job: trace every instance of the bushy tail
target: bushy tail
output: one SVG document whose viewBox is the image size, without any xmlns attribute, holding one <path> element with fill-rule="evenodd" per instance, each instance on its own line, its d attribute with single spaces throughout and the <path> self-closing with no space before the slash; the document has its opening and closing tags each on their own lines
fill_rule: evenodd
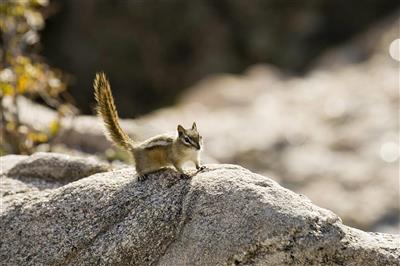
<svg viewBox="0 0 400 266">
<path fill-rule="evenodd" d="M 110 86 L 109 82 L 103 72 L 97 73 L 93 84 L 95 92 L 95 98 L 97 102 L 97 113 L 102 119 L 104 123 L 106 130 L 106 135 L 108 139 L 118 146 L 126 150 L 131 150 L 134 144 L 133 140 L 124 132 L 120 126 L 118 114 L 115 105 Z"/>
</svg>

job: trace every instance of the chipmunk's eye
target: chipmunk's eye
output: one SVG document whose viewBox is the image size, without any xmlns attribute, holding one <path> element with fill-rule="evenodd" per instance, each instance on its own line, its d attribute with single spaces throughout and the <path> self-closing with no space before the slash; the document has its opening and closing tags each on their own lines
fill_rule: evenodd
<svg viewBox="0 0 400 266">
<path fill-rule="evenodd" d="M 185 137 L 184 139 L 188 144 L 190 141 L 188 137 Z"/>
</svg>

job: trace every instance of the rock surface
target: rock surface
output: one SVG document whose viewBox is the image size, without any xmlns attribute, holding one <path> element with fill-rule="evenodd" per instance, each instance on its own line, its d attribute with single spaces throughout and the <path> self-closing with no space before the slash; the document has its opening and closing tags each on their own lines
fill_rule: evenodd
<svg viewBox="0 0 400 266">
<path fill-rule="evenodd" d="M 11 203 L 27 201 L 39 192 L 48 190 L 60 187 L 70 182 L 92 175 L 96 173 L 105 172 L 110 169 L 110 165 L 99 162 L 93 158 L 85 158 L 53 153 L 45 153 L 41 152 L 30 156 L 20 155 L 11 155 L 0 157 L 0 174 L 2 177 L 0 180 L 0 199 L 1 209 L 5 208 Z"/>
<path fill-rule="evenodd" d="M 39 264 L 76 265 L 256 265 L 307 264 L 350 265 L 395 265 L 400 259 L 399 236 L 387 234 L 367 233 L 343 225 L 336 215 L 311 203 L 307 198 L 283 188 L 270 179 L 234 165 L 209 165 L 206 170 L 189 179 L 182 179 L 172 170 L 166 170 L 150 175 L 144 182 L 138 182 L 133 167 L 93 175 L 56 187 L 44 190 L 22 191 L 5 206 L 1 206 L 0 227 L 0 259 L 3 265 L 35 265 Z M 2 157 L 2 180 L 19 178 L 9 174 L 14 167 L 32 158 Z M 48 165 L 39 164 L 36 173 L 48 172 L 55 167 L 55 176 L 61 160 L 65 166 L 71 162 L 71 157 L 55 155 Z M 6 200 L 11 196 L 6 194 L 1 197 Z M 53 183 L 54 178 L 42 182 Z M 19 182 L 25 186 L 27 180 Z M 52 158 L 52 154 L 47 154 L 47 158 Z"/>
<path fill-rule="evenodd" d="M 7 171 L 7 175 L 13 177 L 32 177 L 52 181 L 65 181 L 69 182 L 101 172 L 106 172 L 109 168 L 108 164 L 100 163 L 94 158 L 87 158 L 75 157 L 62 154 L 53 154 L 40 152 L 18 161 L 12 168 Z M 19 159 L 24 157 L 18 157 Z"/>
</svg>

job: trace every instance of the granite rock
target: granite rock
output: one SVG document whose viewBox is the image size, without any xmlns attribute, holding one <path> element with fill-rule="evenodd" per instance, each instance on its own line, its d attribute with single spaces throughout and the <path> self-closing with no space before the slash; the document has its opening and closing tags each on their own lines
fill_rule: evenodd
<svg viewBox="0 0 400 266">
<path fill-rule="evenodd" d="M 166 169 L 150 175 L 144 182 L 137 182 L 137 175 L 132 167 L 95 174 L 69 183 L 58 187 L 35 192 L 35 196 L 21 202 L 15 197 L 6 208 L 2 208 L 0 220 L 0 259 L 3 265 L 36 265 L 40 264 L 75 265 L 269 265 L 296 264 L 359 265 L 394 265 L 400 260 L 399 236 L 387 234 L 368 233 L 343 225 L 339 217 L 329 211 L 316 206 L 307 198 L 282 187 L 270 179 L 235 165 L 207 165 L 207 169 L 189 179 L 182 179 L 173 169 Z M 61 160 L 66 166 L 72 161 L 66 156 L 55 155 L 48 165 L 40 164 L 35 173 L 42 173 L 39 168 L 58 167 Z M 15 171 L 11 177 L 8 169 L 0 178 L 15 178 Z M 7 155 L 3 162 L 10 161 Z"/>
</svg>

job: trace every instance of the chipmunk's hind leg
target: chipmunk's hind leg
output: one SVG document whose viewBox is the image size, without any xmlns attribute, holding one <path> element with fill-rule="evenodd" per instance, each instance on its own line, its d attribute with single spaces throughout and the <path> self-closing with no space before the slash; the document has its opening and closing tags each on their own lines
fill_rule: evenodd
<svg viewBox="0 0 400 266">
<path fill-rule="evenodd" d="M 150 173 L 150 171 L 146 171 L 140 167 L 141 166 L 137 164 L 136 166 L 136 170 L 138 177 L 138 181 L 143 181 L 147 179 Z"/>
<path fill-rule="evenodd" d="M 139 174 L 138 177 L 138 181 L 143 182 L 141 181 L 145 181 L 148 177 L 148 174 Z"/>
<path fill-rule="evenodd" d="M 154 174 L 161 173 L 161 172 L 166 170 L 167 168 L 168 167 L 163 167 L 161 168 L 149 169 L 143 170 L 136 168 L 138 175 L 138 181 L 142 181 L 146 180 L 149 176 Z"/>
<path fill-rule="evenodd" d="M 176 169 L 179 174 L 180 172 L 180 177 L 183 179 L 187 179 L 191 178 L 191 176 L 185 173 L 182 168 L 180 163 L 178 162 L 173 162 L 173 165 L 175 169 Z"/>
<path fill-rule="evenodd" d="M 185 173 L 180 173 L 180 178 L 183 179 L 190 179 L 192 176 Z"/>
<path fill-rule="evenodd" d="M 163 169 L 158 169 L 156 170 L 149 171 L 143 172 L 138 172 L 138 181 L 143 181 L 147 179 L 147 178 L 153 174 L 155 174 L 161 170 Z"/>
</svg>

